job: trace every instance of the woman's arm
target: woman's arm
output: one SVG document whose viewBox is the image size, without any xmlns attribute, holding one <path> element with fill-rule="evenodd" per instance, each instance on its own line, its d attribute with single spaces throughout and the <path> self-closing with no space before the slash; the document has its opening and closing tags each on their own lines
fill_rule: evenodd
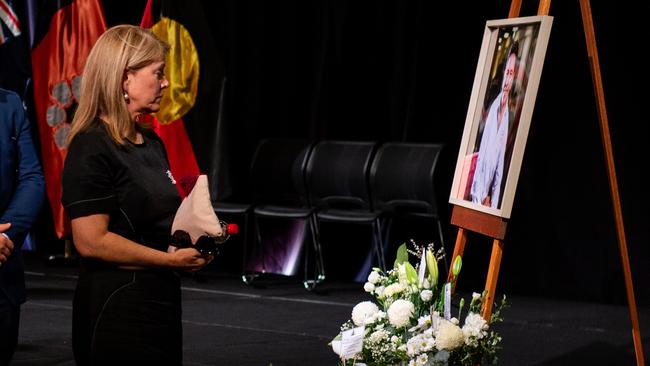
<svg viewBox="0 0 650 366">
<path fill-rule="evenodd" d="M 190 271 L 198 271 L 210 262 L 214 258 L 210 256 L 202 256 L 196 249 L 190 248 L 179 249 L 169 253 L 150 248 L 127 239 L 108 230 L 109 216 L 105 214 L 94 214 L 87 216 L 79 217 L 71 220 L 72 234 L 75 246 L 82 257 L 94 258 L 124 266 L 159 268 L 172 268 Z"/>
</svg>

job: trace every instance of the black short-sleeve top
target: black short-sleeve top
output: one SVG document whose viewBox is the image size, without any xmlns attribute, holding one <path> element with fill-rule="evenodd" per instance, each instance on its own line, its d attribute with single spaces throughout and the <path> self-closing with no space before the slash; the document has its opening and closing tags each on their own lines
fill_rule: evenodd
<svg viewBox="0 0 650 366">
<path fill-rule="evenodd" d="M 62 175 L 62 203 L 70 219 L 96 214 L 109 214 L 108 230 L 141 244 L 160 250 L 166 250 L 169 243 L 172 221 L 180 202 L 180 197 L 170 170 L 163 142 L 151 131 L 143 131 L 144 142 L 140 144 L 128 143 L 122 147 L 112 141 L 103 122 L 97 118 L 91 127 L 75 136 L 68 149 Z"/>
</svg>

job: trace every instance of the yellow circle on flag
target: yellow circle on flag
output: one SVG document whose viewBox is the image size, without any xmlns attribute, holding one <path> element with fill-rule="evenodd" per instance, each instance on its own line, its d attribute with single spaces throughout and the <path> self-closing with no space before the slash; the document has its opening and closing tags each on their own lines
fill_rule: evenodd
<svg viewBox="0 0 650 366">
<path fill-rule="evenodd" d="M 168 43 L 171 47 L 166 59 L 165 73 L 170 85 L 168 89 L 163 95 L 160 110 L 154 115 L 161 124 L 168 124 L 184 116 L 193 106 L 197 96 L 199 73 L 199 57 L 190 34 L 183 25 L 169 18 L 162 17 L 151 29 L 154 34 Z"/>
</svg>

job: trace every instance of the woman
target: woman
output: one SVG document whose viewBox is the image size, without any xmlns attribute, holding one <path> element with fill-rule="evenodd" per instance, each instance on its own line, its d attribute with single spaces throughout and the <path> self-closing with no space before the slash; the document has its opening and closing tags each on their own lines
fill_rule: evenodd
<svg viewBox="0 0 650 366">
<path fill-rule="evenodd" d="M 169 46 L 155 37 L 150 31 L 128 25 L 120 25 L 107 30 L 98 40 L 88 56 L 81 85 L 79 104 L 70 129 L 68 154 L 64 165 L 62 202 L 71 221 L 73 241 L 82 259 L 79 278 L 73 304 L 73 347 L 77 365 L 131 364 L 182 365 L 182 344 L 180 278 L 173 270 L 198 271 L 212 260 L 212 256 L 202 256 L 193 247 L 168 251 L 171 225 L 180 200 L 161 139 L 137 123 L 144 115 L 158 111 L 162 93 L 169 83 L 164 74 L 164 59 Z"/>
</svg>

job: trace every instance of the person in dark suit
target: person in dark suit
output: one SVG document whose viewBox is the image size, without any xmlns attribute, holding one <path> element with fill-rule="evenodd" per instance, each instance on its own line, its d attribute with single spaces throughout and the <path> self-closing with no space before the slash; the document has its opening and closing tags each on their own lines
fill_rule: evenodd
<svg viewBox="0 0 650 366">
<path fill-rule="evenodd" d="M 39 213 L 44 199 L 44 180 L 40 164 L 34 147 L 29 124 L 21 101 L 17 94 L 0 88 L 0 365 L 6 365 L 10 362 L 17 344 L 19 324 L 20 306 L 25 300 L 25 289 L 23 261 L 20 248 Z"/>
</svg>

